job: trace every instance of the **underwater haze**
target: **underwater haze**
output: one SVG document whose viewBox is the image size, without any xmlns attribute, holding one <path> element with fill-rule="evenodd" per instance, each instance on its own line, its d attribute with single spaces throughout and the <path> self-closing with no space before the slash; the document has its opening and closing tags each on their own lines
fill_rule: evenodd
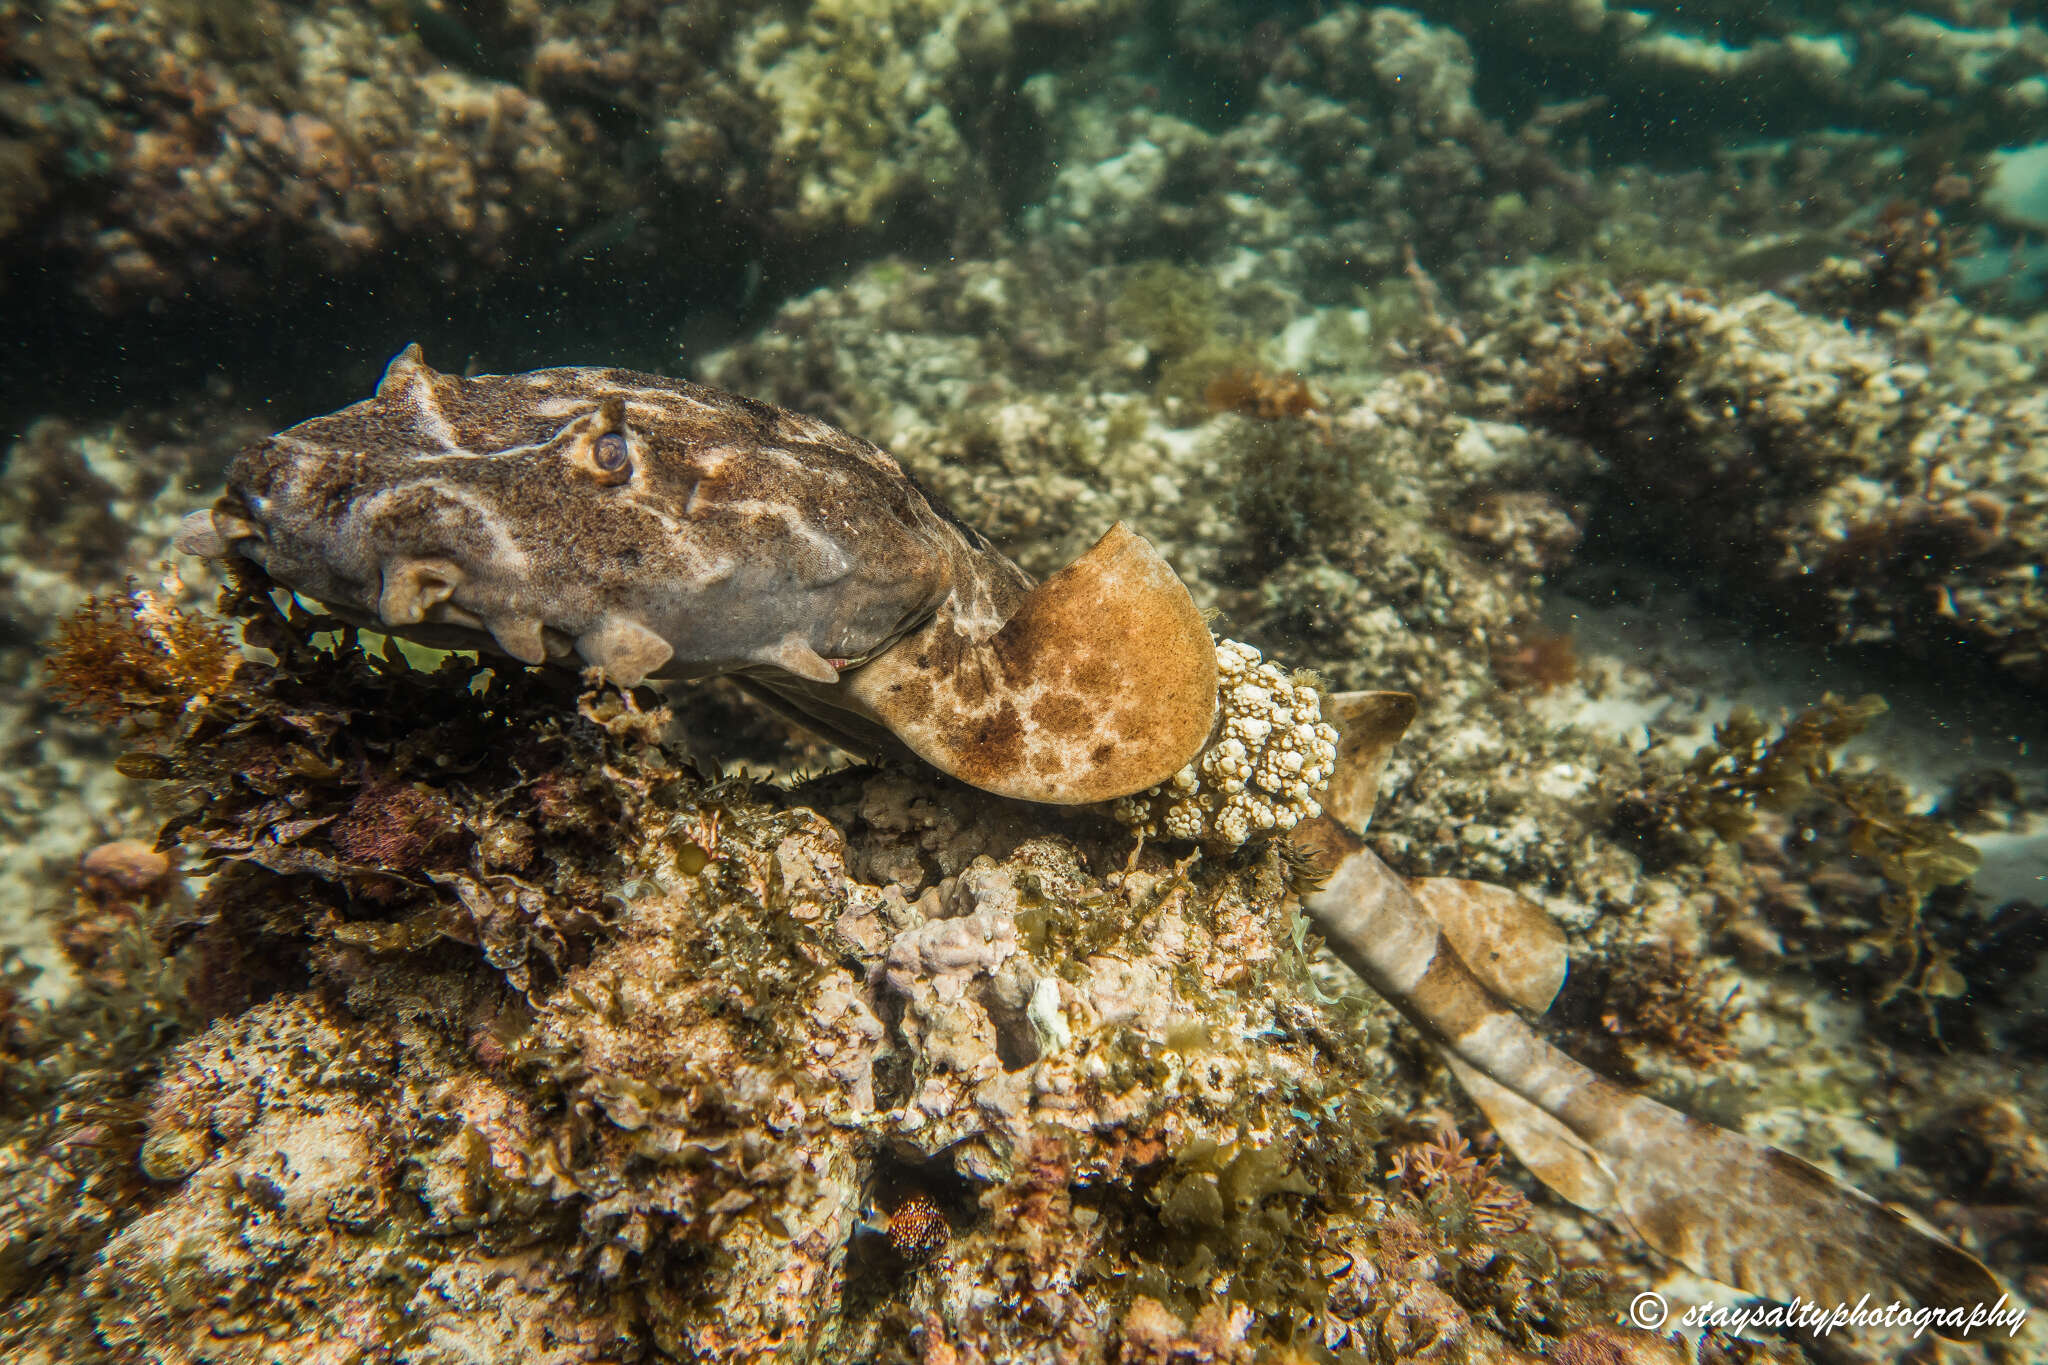
<svg viewBox="0 0 2048 1365">
<path fill-rule="evenodd" d="M 0 1048 L 0 1357 L 33 1365 L 621 1365 L 625 1362 L 1409 1362 L 1592 1365 L 2048 1364 L 2048 109 L 2048 8 L 2041 4 L 1231 0 L 0 0 Z"/>
</svg>

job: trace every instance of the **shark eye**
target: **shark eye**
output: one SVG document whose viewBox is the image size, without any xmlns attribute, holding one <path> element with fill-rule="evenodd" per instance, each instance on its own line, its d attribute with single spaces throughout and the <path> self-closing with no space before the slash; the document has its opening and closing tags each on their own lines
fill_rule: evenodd
<svg viewBox="0 0 2048 1365">
<path fill-rule="evenodd" d="M 627 441 L 623 434 L 616 432 L 608 432 L 597 439 L 592 450 L 592 460 L 599 471 L 611 475 L 620 475 L 629 469 L 629 450 Z"/>
</svg>

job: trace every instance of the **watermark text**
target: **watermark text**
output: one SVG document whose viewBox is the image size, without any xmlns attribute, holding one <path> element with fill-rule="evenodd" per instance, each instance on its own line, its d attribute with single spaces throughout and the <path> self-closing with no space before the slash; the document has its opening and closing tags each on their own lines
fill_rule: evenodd
<svg viewBox="0 0 2048 1365">
<path fill-rule="evenodd" d="M 1916 1340 L 1932 1328 L 1953 1336 L 1967 1336 L 1981 1329 L 2003 1329 L 2009 1337 L 2017 1335 L 2027 1320 L 2027 1309 L 2003 1294 L 1995 1304 L 1943 1307 L 1911 1306 L 1899 1301 L 1876 1303 L 1866 1294 L 1854 1304 L 1820 1305 L 1796 1296 L 1784 1304 L 1723 1305 L 1712 1299 L 1682 1312 L 1674 1325 L 1688 1329 L 1716 1328 L 1739 1336 L 1753 1327 L 1773 1331 L 1795 1330 L 1823 1336 L 1839 1328 L 1909 1329 Z M 1627 1312 L 1631 1324 L 1649 1331 L 1661 1330 L 1671 1318 L 1670 1308 L 1661 1294 L 1646 1292 L 1635 1296 Z"/>
</svg>

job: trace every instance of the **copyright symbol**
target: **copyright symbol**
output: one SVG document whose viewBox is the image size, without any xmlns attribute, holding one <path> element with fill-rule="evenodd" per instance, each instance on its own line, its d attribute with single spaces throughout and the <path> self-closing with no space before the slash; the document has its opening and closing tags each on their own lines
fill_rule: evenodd
<svg viewBox="0 0 2048 1365">
<path fill-rule="evenodd" d="M 1631 1322 L 1642 1330 L 1654 1331 L 1661 1327 L 1668 1317 L 1668 1307 L 1663 1297 L 1654 1291 L 1645 1291 L 1634 1298 L 1629 1306 L 1628 1315 Z"/>
</svg>

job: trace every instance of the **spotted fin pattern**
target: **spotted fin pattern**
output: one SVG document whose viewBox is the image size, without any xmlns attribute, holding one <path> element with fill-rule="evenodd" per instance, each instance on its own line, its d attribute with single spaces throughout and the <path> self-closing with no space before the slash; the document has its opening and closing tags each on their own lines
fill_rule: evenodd
<svg viewBox="0 0 2048 1365">
<path fill-rule="evenodd" d="M 1216 711 L 1217 670 L 1214 643 L 1187 590 L 1148 542 L 1119 522 L 1085 555 L 1033 590 L 997 632 L 977 642 L 951 630 L 943 612 L 922 632 L 846 677 L 852 695 L 922 758 L 974 785 L 1019 799 L 1066 804 L 1107 800 L 1151 786 L 1178 771 L 1209 738 Z"/>
</svg>

